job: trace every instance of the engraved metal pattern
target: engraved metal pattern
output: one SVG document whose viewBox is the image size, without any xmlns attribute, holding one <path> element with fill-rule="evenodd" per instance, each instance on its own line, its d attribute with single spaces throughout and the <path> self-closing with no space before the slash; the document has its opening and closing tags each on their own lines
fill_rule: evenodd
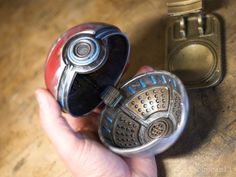
<svg viewBox="0 0 236 177">
<path fill-rule="evenodd" d="M 153 139 L 157 138 L 164 137 L 168 136 L 173 130 L 173 125 L 171 121 L 167 118 L 161 118 L 159 119 L 158 119 L 152 123 L 148 129 L 148 136 Z"/>
<path fill-rule="evenodd" d="M 127 104 L 127 106 L 129 109 L 140 117 L 145 118 L 151 114 L 155 113 L 153 112 L 163 111 L 167 111 L 169 103 L 169 92 L 167 87 L 158 87 L 154 88 L 151 88 L 145 91 L 138 94 L 130 100 Z"/>
<path fill-rule="evenodd" d="M 188 101 L 186 93 L 182 84 L 177 77 L 167 72 L 164 71 L 160 72 L 152 72 L 143 74 L 134 78 L 121 87 L 120 92 L 124 98 L 113 108 L 106 106 L 102 113 L 99 132 L 99 136 L 102 142 L 106 145 L 113 151 L 123 155 L 124 154 L 129 155 L 135 152 L 145 152 L 153 149 L 153 154 L 158 153 L 167 148 L 175 142 L 182 132 L 186 122 L 188 110 Z M 103 128 L 105 127 L 105 131 L 110 133 L 104 133 Z M 154 148 L 153 142 L 157 143 Z M 113 121 L 107 121 L 108 118 Z M 160 145 L 165 147 L 159 147 Z"/>
<path fill-rule="evenodd" d="M 128 116 L 122 112 L 120 112 L 117 116 L 116 120 L 114 124 L 115 129 L 113 131 L 113 137 L 115 144 L 116 144 L 121 147 L 127 148 L 131 147 L 135 147 L 139 145 L 140 145 L 140 143 L 138 139 L 138 133 L 140 125 Z"/>
<path fill-rule="evenodd" d="M 173 100 L 174 100 L 172 109 L 172 113 L 175 118 L 176 118 L 177 122 L 177 124 L 180 120 L 181 112 L 181 98 L 179 94 L 175 91 L 173 91 Z"/>
</svg>

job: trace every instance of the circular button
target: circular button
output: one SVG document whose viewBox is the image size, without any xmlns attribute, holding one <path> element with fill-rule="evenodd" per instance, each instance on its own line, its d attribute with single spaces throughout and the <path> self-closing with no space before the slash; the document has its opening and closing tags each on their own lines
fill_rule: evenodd
<svg viewBox="0 0 236 177">
<path fill-rule="evenodd" d="M 97 61 L 100 53 L 100 46 L 96 40 L 90 37 L 80 37 L 70 41 L 70 44 L 68 45 L 67 54 L 69 61 L 78 66 L 87 66 L 96 61 Z"/>
<path fill-rule="evenodd" d="M 78 43 L 76 46 L 75 44 L 74 51 L 75 55 L 79 57 L 80 58 L 84 58 L 90 55 L 91 51 L 91 45 L 89 43 L 83 42 Z"/>
<path fill-rule="evenodd" d="M 156 138 L 165 137 L 169 135 L 173 130 L 173 125 L 171 121 L 167 118 L 162 118 L 158 119 L 152 123 L 148 131 L 148 133 L 149 137 L 154 139 Z"/>
</svg>

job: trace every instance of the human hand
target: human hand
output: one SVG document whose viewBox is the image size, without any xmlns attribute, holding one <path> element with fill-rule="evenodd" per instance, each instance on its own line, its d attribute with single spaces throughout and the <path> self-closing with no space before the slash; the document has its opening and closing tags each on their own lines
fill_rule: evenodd
<svg viewBox="0 0 236 177">
<path fill-rule="evenodd" d="M 97 133 L 100 111 L 96 109 L 87 116 L 82 116 L 78 120 L 67 114 L 62 113 L 58 104 L 51 94 L 45 89 L 39 89 L 36 92 L 36 96 L 39 104 L 40 114 L 42 126 L 62 159 L 72 173 L 74 177 L 157 177 L 157 168 L 154 156 L 146 157 L 131 157 L 133 158 L 122 157 L 112 152 L 99 142 Z M 138 74 L 154 70 L 151 67 L 145 66 L 138 71 Z"/>
</svg>

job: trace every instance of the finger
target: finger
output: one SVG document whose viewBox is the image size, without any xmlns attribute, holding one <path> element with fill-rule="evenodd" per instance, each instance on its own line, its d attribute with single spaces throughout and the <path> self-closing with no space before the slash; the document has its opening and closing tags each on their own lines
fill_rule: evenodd
<svg viewBox="0 0 236 177">
<path fill-rule="evenodd" d="M 57 102 L 56 101 L 48 91 L 44 89 L 40 89 L 36 91 L 36 95 L 38 103 L 39 103 L 40 115 L 42 126 L 46 132 L 49 138 L 56 148 L 57 150 L 64 160 L 69 160 L 67 159 L 73 156 L 73 152 L 76 152 L 79 148 L 83 146 L 83 141 L 78 141 L 78 139 L 83 139 L 82 135 L 75 135 L 73 131 L 68 124 L 64 118 L 62 117 L 60 108 Z"/>
<path fill-rule="evenodd" d="M 92 112 L 87 116 L 75 117 L 69 114 L 63 114 L 63 116 L 66 120 L 70 126 L 73 130 L 75 132 L 83 132 L 87 131 L 97 133 L 98 127 L 99 118 L 100 114 L 93 112 Z"/>
<path fill-rule="evenodd" d="M 104 108 L 104 105 L 102 104 L 100 105 L 93 110 L 92 112 L 99 114 L 101 113 L 103 108 Z"/>
<path fill-rule="evenodd" d="M 148 72 L 154 71 L 154 69 L 152 67 L 148 66 L 143 66 L 138 70 L 136 75 Z"/>
<path fill-rule="evenodd" d="M 66 113 L 63 114 L 63 116 L 67 121 L 70 126 L 73 130 L 73 131 L 78 132 L 84 131 L 89 132 L 87 131 L 97 134 L 98 127 L 100 115 L 103 105 L 101 105 L 97 107 L 85 116 L 82 116 L 76 117 Z"/>
<path fill-rule="evenodd" d="M 137 157 L 127 158 L 125 159 L 131 170 L 132 174 L 131 176 L 134 177 L 144 176 L 153 177 L 157 177 L 157 168 L 155 158 L 156 157 L 153 156 L 149 157 Z"/>
<path fill-rule="evenodd" d="M 118 171 L 117 174 L 122 174 L 121 176 L 126 176 L 124 174 L 128 174 L 129 170 L 125 162 L 118 156 L 117 156 L 108 150 L 96 141 L 92 141 L 86 138 L 82 137 L 82 135 L 78 138 L 68 124 L 66 120 L 62 117 L 61 113 L 60 108 L 55 100 L 52 96 L 46 89 L 40 89 L 36 92 L 36 96 L 39 103 L 41 121 L 44 128 L 50 139 L 55 146 L 63 160 L 74 174 L 80 173 L 81 176 L 86 176 L 86 174 L 91 174 L 91 171 L 94 171 L 96 175 L 100 176 L 104 176 L 103 174 L 109 173 L 108 177 L 113 175 L 108 171 L 106 171 L 107 167 L 114 169 L 122 168 L 122 172 Z"/>
</svg>

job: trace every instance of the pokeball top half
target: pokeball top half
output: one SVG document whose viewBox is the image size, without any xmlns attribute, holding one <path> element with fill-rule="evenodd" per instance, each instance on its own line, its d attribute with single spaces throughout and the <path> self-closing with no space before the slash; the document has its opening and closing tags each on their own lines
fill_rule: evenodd
<svg viewBox="0 0 236 177">
<path fill-rule="evenodd" d="M 86 114 L 99 105 L 102 101 L 100 96 L 108 86 L 115 86 L 120 78 L 128 61 L 130 46 L 129 42 L 125 34 L 124 34 L 116 27 L 108 24 L 100 23 L 88 23 L 86 24 L 79 25 L 68 30 L 59 37 L 51 49 L 46 62 L 45 77 L 46 86 L 58 101 L 63 110 L 75 116 L 80 116 Z"/>
</svg>

